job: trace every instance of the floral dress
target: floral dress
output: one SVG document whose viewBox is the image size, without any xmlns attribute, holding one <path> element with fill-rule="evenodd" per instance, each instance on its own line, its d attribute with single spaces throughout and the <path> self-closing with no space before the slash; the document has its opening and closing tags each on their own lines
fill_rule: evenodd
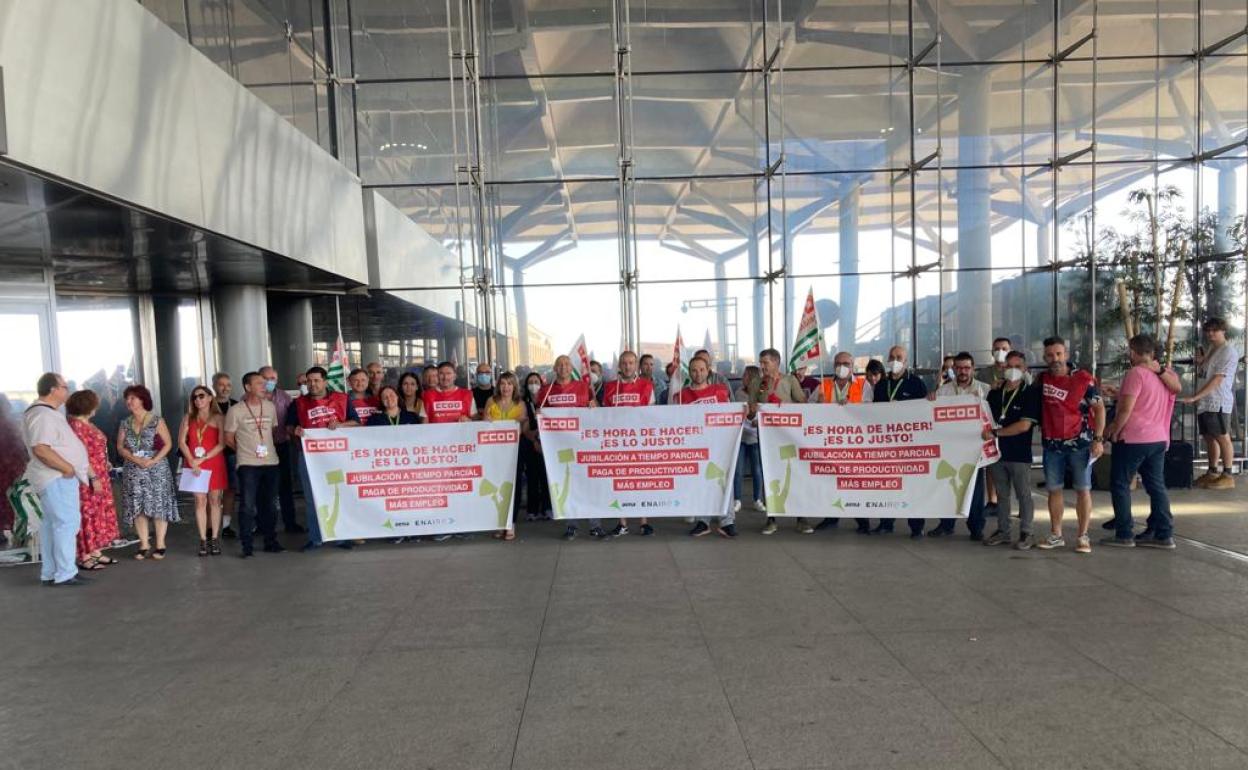
<svg viewBox="0 0 1248 770">
<path fill-rule="evenodd" d="M 128 460 L 124 463 L 122 479 L 123 498 L 122 502 L 124 519 L 127 526 L 132 526 L 136 516 L 145 515 L 152 519 L 176 522 L 180 520 L 176 504 L 176 496 L 171 469 L 168 462 L 162 460 L 149 468 L 143 468 Z M 122 424 L 124 447 L 133 454 L 144 453 L 148 456 L 155 456 L 159 418 L 152 414 L 140 431 L 135 433 L 132 419 L 126 418 Z"/>
<path fill-rule="evenodd" d="M 79 485 L 81 516 L 81 526 L 77 539 L 77 558 L 79 562 L 86 560 L 91 552 L 107 547 L 118 537 L 119 531 L 109 472 L 108 446 L 106 437 L 98 428 L 89 422 L 79 419 L 70 419 L 69 423 L 72 430 L 86 448 L 91 472 L 97 479 L 101 490 L 94 492 L 89 485 Z"/>
<path fill-rule="evenodd" d="M 10 408 L 6 403 L 0 402 L 0 531 L 13 530 L 15 522 L 15 513 L 6 495 L 8 488 L 23 475 L 28 461 L 27 450 L 21 434 L 19 423 L 7 412 Z"/>
</svg>

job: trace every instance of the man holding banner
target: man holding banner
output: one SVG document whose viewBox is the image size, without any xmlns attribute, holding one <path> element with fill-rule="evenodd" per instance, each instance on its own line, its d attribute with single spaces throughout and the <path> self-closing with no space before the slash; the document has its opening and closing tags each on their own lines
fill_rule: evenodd
<svg viewBox="0 0 1248 770">
<path fill-rule="evenodd" d="M 986 415 L 990 415 L 991 411 L 986 400 L 991 388 L 988 384 L 975 379 L 975 366 L 973 356 L 968 352 L 958 352 L 953 358 L 954 379 L 941 385 L 930 398 L 941 399 L 959 396 L 972 396 L 980 398 Z M 977 542 L 982 541 L 985 523 L 984 500 L 985 471 L 981 468 L 977 471 L 974 483 L 971 508 L 967 522 L 971 540 Z M 953 519 L 941 519 L 934 528 L 927 533 L 929 537 L 939 537 L 953 534 L 955 522 Z"/>
<path fill-rule="evenodd" d="M 422 398 L 428 422 L 435 424 L 470 421 L 475 417 L 477 410 L 472 392 L 467 388 L 459 387 L 455 384 L 456 368 L 451 362 L 445 361 L 438 364 L 436 388 L 422 392 Z"/>
<path fill-rule="evenodd" d="M 854 359 L 850 351 L 842 350 L 835 355 L 833 365 L 833 378 L 824 378 L 816 392 L 818 403 L 842 405 L 873 402 L 873 388 L 864 377 L 854 375 L 853 369 Z M 814 529 L 819 530 L 835 527 L 839 524 L 839 517 L 825 517 Z M 870 534 L 869 518 L 856 518 L 857 530 L 858 534 Z"/>
<path fill-rule="evenodd" d="M 708 361 L 696 355 L 689 363 L 690 384 L 679 392 L 679 402 L 684 405 L 695 404 L 730 403 L 731 400 L 727 386 L 721 383 L 710 383 L 709 378 L 711 373 Z M 735 517 L 735 506 L 729 506 L 724 516 L 720 516 L 720 526 L 716 529 L 720 535 L 729 538 L 736 538 Z M 695 537 L 702 536 L 710 532 L 709 517 L 698 518 L 689 535 Z"/>
<path fill-rule="evenodd" d="M 601 394 L 601 404 L 606 407 L 643 407 L 655 404 L 654 386 L 650 381 L 640 378 L 638 374 L 638 359 L 633 351 L 626 350 L 620 354 L 617 362 L 618 377 L 604 385 Z M 628 535 L 627 519 L 622 517 L 610 534 L 614 537 Z M 647 518 L 641 517 L 640 522 L 642 536 L 652 536 L 654 531 Z"/>
<path fill-rule="evenodd" d="M 754 418 L 760 404 L 806 403 L 806 395 L 796 377 L 781 372 L 781 357 L 779 351 L 769 348 L 760 352 L 759 361 L 762 374 L 756 389 L 749 394 L 747 405 L 749 418 Z M 774 517 L 769 516 L 761 534 L 768 535 L 774 534 L 778 529 Z M 798 518 L 796 525 L 798 531 L 803 534 L 813 534 L 813 528 L 802 518 Z"/>
<path fill-rule="evenodd" d="M 873 394 L 873 403 L 892 403 L 926 399 L 928 394 L 927 387 L 920 378 L 908 370 L 908 352 L 903 346 L 895 345 L 888 352 L 887 376 L 876 384 Z M 925 518 L 909 518 L 908 523 L 913 539 L 922 539 Z M 894 530 L 894 518 L 882 518 L 871 534 L 891 534 Z"/>
<path fill-rule="evenodd" d="M 299 396 L 286 414 L 291 436 L 301 441 L 305 430 L 323 428 L 335 430 L 339 427 L 359 424 L 359 420 L 345 393 L 328 391 L 329 378 L 327 371 L 319 366 L 312 366 L 305 374 L 309 394 Z M 322 538 L 307 463 L 307 455 L 300 453 L 299 469 L 301 485 L 305 501 L 305 516 L 308 539 L 301 550 L 308 551 L 322 546 Z M 352 544 L 347 541 L 339 547 L 350 548 Z"/>
<path fill-rule="evenodd" d="M 573 379 L 573 368 L 571 358 L 566 355 L 561 355 L 555 361 L 553 369 L 554 378 L 540 390 L 536 401 L 538 414 L 547 406 L 553 408 L 570 407 L 575 408 L 596 407 L 597 403 L 591 396 L 588 378 Z M 589 518 L 590 536 L 599 539 L 606 537 L 601 527 L 601 518 Z M 568 523 L 562 539 L 570 541 L 576 537 L 578 529 L 576 523 Z M 551 472 L 548 466 L 548 477 Z"/>
</svg>

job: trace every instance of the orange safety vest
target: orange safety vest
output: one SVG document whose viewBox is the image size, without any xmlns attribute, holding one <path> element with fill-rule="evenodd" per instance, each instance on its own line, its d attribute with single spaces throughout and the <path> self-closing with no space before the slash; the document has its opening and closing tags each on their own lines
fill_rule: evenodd
<svg viewBox="0 0 1248 770">
<path fill-rule="evenodd" d="M 847 396 L 847 403 L 861 403 L 866 382 L 865 377 L 855 376 L 850 383 Z M 835 397 L 835 389 L 836 383 L 835 378 L 826 378 L 821 383 L 821 402 L 825 404 L 833 404 L 838 403 Z"/>
</svg>

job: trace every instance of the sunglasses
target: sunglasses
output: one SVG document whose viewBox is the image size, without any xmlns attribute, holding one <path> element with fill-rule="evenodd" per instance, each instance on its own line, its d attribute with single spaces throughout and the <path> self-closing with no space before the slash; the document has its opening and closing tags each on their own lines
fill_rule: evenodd
<svg viewBox="0 0 1248 770">
<path fill-rule="evenodd" d="M 209 394 L 204 393 L 200 392 L 202 393 L 197 393 L 192 396 L 192 400 L 198 400 L 212 398 Z"/>
</svg>

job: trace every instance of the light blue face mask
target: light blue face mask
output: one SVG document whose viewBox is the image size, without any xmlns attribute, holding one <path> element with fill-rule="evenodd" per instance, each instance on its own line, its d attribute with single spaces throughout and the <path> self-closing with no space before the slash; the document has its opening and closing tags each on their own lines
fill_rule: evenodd
<svg viewBox="0 0 1248 770">
<path fill-rule="evenodd" d="M 477 380 L 478 384 L 484 387 L 490 386 L 492 382 L 492 377 L 490 374 L 480 373 L 477 376 Z"/>
<path fill-rule="evenodd" d="M 277 387 L 277 383 L 276 380 L 265 380 L 265 387 L 266 391 L 271 393 L 275 391 Z"/>
</svg>

